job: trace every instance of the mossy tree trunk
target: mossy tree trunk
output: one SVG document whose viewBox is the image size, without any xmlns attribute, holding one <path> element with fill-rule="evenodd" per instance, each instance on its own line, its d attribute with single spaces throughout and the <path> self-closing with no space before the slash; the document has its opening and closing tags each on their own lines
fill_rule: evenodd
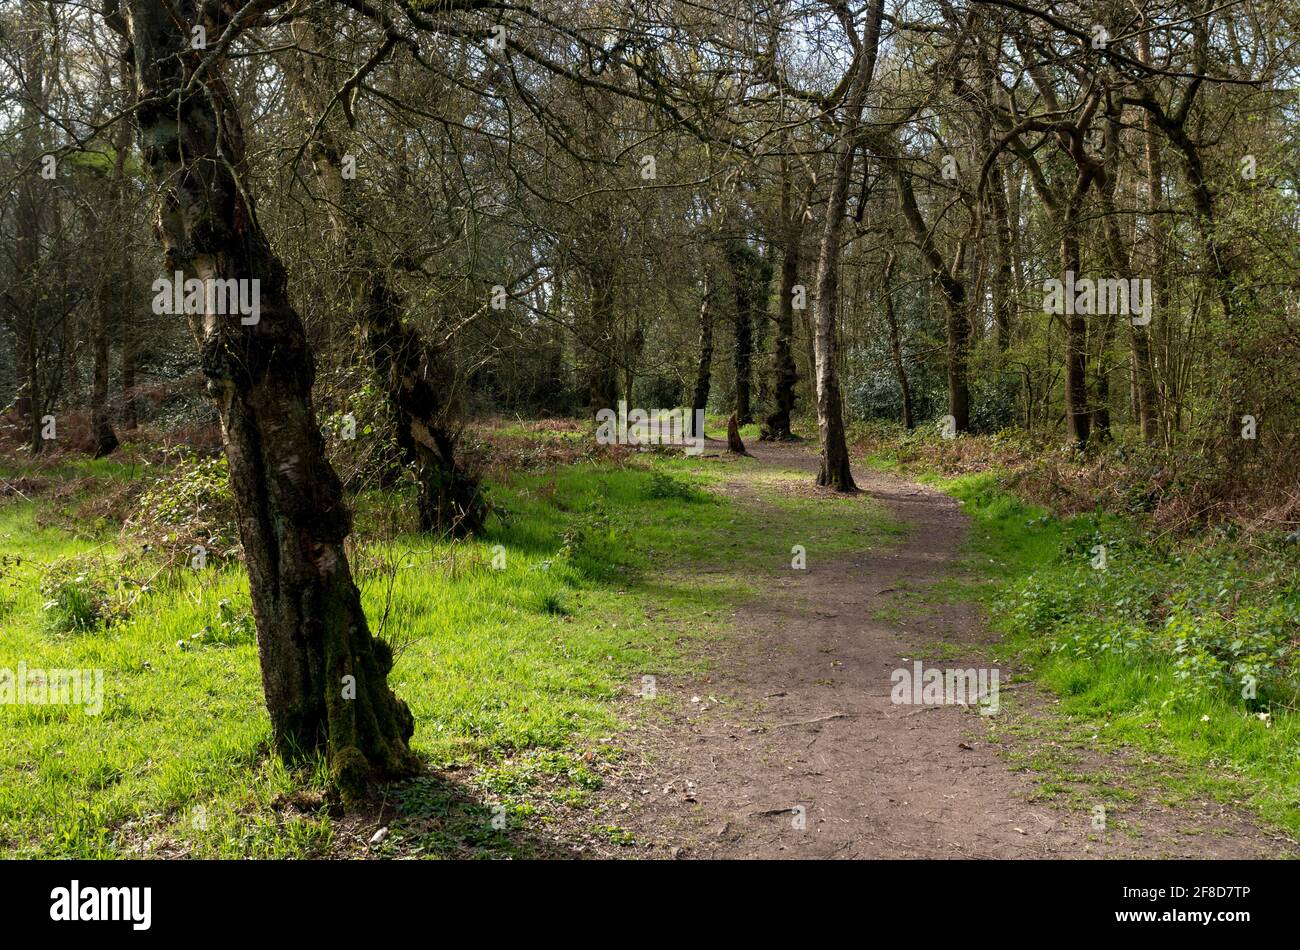
<svg viewBox="0 0 1300 950">
<path fill-rule="evenodd" d="M 190 49 L 188 23 L 205 23 L 209 37 L 221 35 L 220 24 L 203 20 L 204 8 L 197 0 L 178 0 L 172 7 L 149 0 L 124 0 L 104 10 L 110 24 L 130 40 L 142 158 L 159 192 L 158 234 L 164 250 L 164 273 L 182 272 L 187 278 L 259 280 L 260 319 L 246 325 L 238 315 L 198 314 L 188 317 L 210 396 L 219 413 L 250 585 L 265 695 L 277 751 L 289 762 L 318 751 L 327 753 L 336 782 L 347 797 L 358 794 L 373 780 L 413 774 L 418 765 L 408 746 L 414 717 L 386 683 L 394 660 L 387 644 L 371 635 L 343 546 L 352 524 L 338 478 L 328 462 L 311 398 L 315 364 L 298 314 L 289 303 L 284 267 L 269 246 L 244 183 L 245 161 L 239 118 L 215 63 L 189 85 L 198 56 Z"/>
<path fill-rule="evenodd" d="M 752 388 L 752 371 L 755 346 L 755 329 L 757 321 L 766 320 L 767 289 L 771 273 L 771 266 L 739 236 L 728 241 L 727 260 L 732 279 L 735 305 L 734 330 L 735 411 L 740 425 L 753 423 Z"/>
<path fill-rule="evenodd" d="M 797 283 L 800 258 L 798 239 L 787 244 L 783 258 L 781 276 L 781 299 L 779 303 L 773 359 L 773 411 L 766 417 L 761 438 L 771 440 L 791 440 L 793 436 L 791 429 L 791 416 L 795 406 L 798 375 L 793 349 L 794 324 L 793 299 Z"/>
<path fill-rule="evenodd" d="M 446 419 L 445 402 L 432 381 L 445 379 L 449 374 L 420 336 L 400 319 L 400 304 L 380 270 L 366 275 L 358 274 L 356 290 L 368 351 L 396 418 L 396 439 L 406 462 L 414 468 L 419 489 L 418 508 L 421 529 L 451 536 L 472 535 L 482 529 L 486 509 L 480 481 L 459 463 L 456 456 L 457 440 Z"/>
</svg>

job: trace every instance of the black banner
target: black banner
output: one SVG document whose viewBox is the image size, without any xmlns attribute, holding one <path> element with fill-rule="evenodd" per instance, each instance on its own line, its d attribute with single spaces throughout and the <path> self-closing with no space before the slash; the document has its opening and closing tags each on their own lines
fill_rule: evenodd
<svg viewBox="0 0 1300 950">
<path fill-rule="evenodd" d="M 976 940 L 1026 927 L 1020 936 L 1135 932 L 1146 938 L 1169 932 L 1183 941 L 1196 932 L 1224 940 L 1260 927 L 1274 933 L 1294 916 L 1295 870 L 1288 862 L 913 862 L 388 862 L 51 862 L 2 862 L 0 895 L 9 934 L 108 935 L 128 941 L 191 936 L 373 937 L 391 927 L 394 938 L 406 929 L 450 934 L 450 926 L 486 926 L 496 940 L 516 927 L 524 940 L 544 925 L 557 939 L 604 939 L 632 933 L 607 929 L 618 922 L 667 937 L 686 915 L 694 921 L 687 930 L 736 935 L 756 928 L 768 935 L 784 929 L 807 933 L 858 925 L 867 934 L 946 943 L 965 934 Z"/>
</svg>

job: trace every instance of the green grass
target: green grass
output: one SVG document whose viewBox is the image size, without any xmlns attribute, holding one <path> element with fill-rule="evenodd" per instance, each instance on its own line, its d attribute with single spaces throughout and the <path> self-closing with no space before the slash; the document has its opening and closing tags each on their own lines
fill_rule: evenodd
<svg viewBox="0 0 1300 950">
<path fill-rule="evenodd" d="M 390 681 L 416 715 L 415 749 L 436 771 L 392 791 L 396 817 L 378 853 L 495 856 L 546 853 L 546 824 L 557 815 L 588 808 L 590 834 L 623 847 L 634 843 L 597 799 L 603 776 L 621 754 L 618 740 L 643 675 L 668 676 L 698 667 L 706 640 L 723 634 L 729 610 L 759 592 L 764 574 L 789 569 L 791 538 L 807 544 L 810 559 L 868 543 L 886 543 L 899 530 L 867 499 L 826 501 L 790 491 L 807 473 L 763 473 L 748 498 L 718 490 L 735 477 L 729 463 L 646 453 L 624 466 L 584 463 L 491 486 L 504 515 L 478 540 L 442 543 L 414 534 L 381 539 L 366 532 L 382 505 L 412 506 L 408 496 L 363 496 L 353 567 L 371 624 L 393 643 L 398 659 Z M 256 647 L 247 636 L 248 585 L 238 564 L 164 570 L 115 531 L 77 523 L 75 497 L 12 500 L 0 509 L 0 668 L 103 669 L 103 713 L 71 705 L 0 705 L 0 852 L 12 856 L 112 858 L 142 853 L 215 857 L 284 857 L 329 854 L 343 825 L 325 804 L 325 768 L 291 774 L 268 752 L 269 724 L 262 702 Z M 40 587 L 68 559 L 115 604 L 116 623 L 80 631 L 53 622 Z M 70 463 L 42 471 L 88 497 L 144 470 L 123 465 Z M 471 776 L 467 784 L 445 780 L 448 770 Z"/>
<path fill-rule="evenodd" d="M 1207 794 L 1224 801 L 1248 799 L 1264 820 L 1294 834 L 1300 833 L 1300 717 L 1296 716 L 1297 684 L 1293 664 L 1294 638 L 1300 628 L 1300 557 L 1293 548 L 1248 546 L 1227 535 L 1210 535 L 1178 543 L 1149 538 L 1138 523 L 1113 516 L 1087 515 L 1058 519 L 1000 489 L 994 471 L 936 481 L 961 501 L 972 522 L 966 560 L 995 629 L 1004 636 L 996 650 L 1012 653 L 1060 698 L 1061 727 L 1076 739 L 1102 751 L 1129 747 L 1179 763 L 1184 769 L 1149 771 L 1148 779 L 1176 798 Z M 1108 550 L 1105 571 L 1095 566 L 1096 544 Z M 1254 675 L 1254 696 L 1244 696 L 1243 673 Z"/>
</svg>

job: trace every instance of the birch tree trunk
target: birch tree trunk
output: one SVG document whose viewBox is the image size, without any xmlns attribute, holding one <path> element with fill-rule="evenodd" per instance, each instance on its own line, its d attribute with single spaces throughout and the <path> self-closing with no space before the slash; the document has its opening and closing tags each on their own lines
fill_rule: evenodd
<svg viewBox="0 0 1300 950">
<path fill-rule="evenodd" d="M 189 24 L 204 23 L 199 0 L 178 0 L 172 7 L 149 0 L 125 0 L 104 10 L 109 23 L 131 41 L 141 152 L 160 199 L 157 227 L 167 275 L 179 270 L 188 278 L 260 281 L 259 320 L 246 324 L 239 314 L 199 313 L 188 317 L 209 394 L 218 409 L 249 579 L 264 689 L 276 750 L 290 762 L 315 752 L 326 752 L 336 784 L 348 799 L 362 793 L 370 781 L 412 774 L 418 765 L 408 746 L 415 725 L 410 711 L 386 684 L 394 660 L 387 644 L 371 635 L 343 546 L 352 525 L 339 480 L 325 456 L 323 440 L 312 405 L 314 362 L 300 317 L 289 302 L 285 270 L 269 245 L 244 182 L 245 158 L 239 118 L 222 81 L 219 63 L 190 85 L 196 57 L 189 47 Z M 209 37 L 221 35 L 218 23 L 206 22 Z"/>
</svg>

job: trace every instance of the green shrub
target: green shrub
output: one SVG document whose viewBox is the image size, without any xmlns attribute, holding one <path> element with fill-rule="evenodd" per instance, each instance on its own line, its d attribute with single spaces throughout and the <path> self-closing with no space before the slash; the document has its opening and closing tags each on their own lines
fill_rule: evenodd
<svg viewBox="0 0 1300 950">
<path fill-rule="evenodd" d="M 655 468 L 650 471 L 648 485 L 645 493 L 647 498 L 653 500 L 672 500 L 695 501 L 701 499 L 702 493 L 687 480 L 663 469 Z"/>
<path fill-rule="evenodd" d="M 206 626 L 191 638 L 204 645 L 225 646 L 236 646 L 255 642 L 255 623 L 249 608 L 236 606 L 230 599 L 222 599 L 218 604 L 218 615 L 214 622 Z"/>
<path fill-rule="evenodd" d="M 97 562 L 84 558 L 59 559 L 51 564 L 41 582 L 42 608 L 47 628 L 55 634 L 84 633 L 108 627 L 127 616 L 127 589 L 132 585 L 128 578 L 117 576 Z"/>
<path fill-rule="evenodd" d="M 209 458 L 188 457 L 156 480 L 141 497 L 138 514 L 128 522 L 132 530 L 148 547 L 185 554 L 196 545 L 204 546 L 208 560 L 233 557 L 239 552 L 234 499 L 229 484 L 229 474 L 226 458 L 222 455 Z"/>
<path fill-rule="evenodd" d="M 1249 710 L 1293 704 L 1299 686 L 1292 660 L 1300 628 L 1300 592 L 1295 583 L 1294 554 L 1264 551 L 1257 557 L 1243 558 L 1230 539 L 1215 538 L 1207 545 L 1172 555 L 1142 542 L 1095 532 L 1089 518 L 1074 519 L 1062 538 L 1057 559 L 1009 585 L 994 601 L 994 609 L 1011 632 L 1035 637 L 1049 653 L 1075 659 L 1098 661 L 1110 656 L 1154 659 L 1170 665 L 1176 685 L 1175 699 L 1214 695 Z M 1108 567 L 1104 572 L 1093 568 L 1088 556 L 1095 542 L 1107 545 Z"/>
</svg>

